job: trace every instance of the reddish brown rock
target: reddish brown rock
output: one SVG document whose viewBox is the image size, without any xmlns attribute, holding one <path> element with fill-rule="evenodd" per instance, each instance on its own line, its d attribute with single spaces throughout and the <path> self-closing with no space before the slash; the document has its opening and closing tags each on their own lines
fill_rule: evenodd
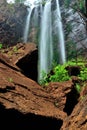
<svg viewBox="0 0 87 130">
<path fill-rule="evenodd" d="M 87 83 L 85 83 L 82 88 L 82 89 L 80 93 L 80 98 L 83 98 L 86 94 L 87 96 Z"/>
<path fill-rule="evenodd" d="M 49 129 L 51 125 L 51 130 L 56 130 L 60 128 L 62 124 L 62 120 L 66 117 L 66 113 L 58 109 L 52 102 L 50 94 L 45 91 L 47 90 L 45 90 L 34 81 L 28 78 L 21 74 L 20 70 L 16 68 L 17 67 L 13 64 L 9 62 L 11 62 L 7 57 L 0 54 L 0 118 L 2 121 L 1 127 L 3 127 L 3 129 L 5 129 L 3 125 L 2 125 L 3 123 L 6 124 L 7 122 L 7 129 L 12 130 L 11 125 L 16 129 L 31 129 L 38 128 L 39 130 L 43 127 L 45 129 Z M 10 125 L 8 122 L 8 117 L 9 119 Z"/>
<path fill-rule="evenodd" d="M 32 43 L 26 43 L 28 44 L 21 43 L 19 43 L 16 45 L 3 50 L 4 54 L 9 58 L 12 63 L 16 65 L 21 69 L 23 74 L 32 79 L 36 81 L 37 81 L 38 72 L 37 68 L 39 67 L 37 67 L 38 61 L 38 52 L 36 44 Z"/>
<path fill-rule="evenodd" d="M 11 47 L 7 49 L 1 50 L 0 57 L 0 119 L 2 122 L 0 126 L 4 129 L 5 129 L 5 127 L 2 123 L 7 124 L 7 129 L 12 130 L 12 128 L 19 129 L 32 129 L 32 130 L 37 128 L 39 130 L 43 129 L 58 130 L 86 130 L 87 128 L 87 84 L 83 87 L 81 92 L 82 93 L 78 94 L 75 88 L 75 84 L 81 82 L 76 76 L 72 76 L 72 80 L 59 83 L 60 82 L 49 83 L 48 88 L 47 86 L 45 90 L 36 82 L 28 77 L 25 76 L 26 74 L 22 72 L 24 71 L 22 67 L 27 65 L 26 70 L 30 70 L 31 71 L 33 70 L 33 74 L 37 73 L 32 69 L 28 68 L 31 63 L 31 66 L 35 67 L 33 63 L 32 65 L 33 60 L 37 63 L 37 48 L 35 44 L 24 44 L 20 43 L 15 46 Z M 19 69 L 17 65 L 19 65 Z M 11 122 L 10 124 L 8 123 Z M 13 127 L 10 126 L 12 125 Z"/>
<path fill-rule="evenodd" d="M 81 99 L 77 105 L 75 107 L 72 113 L 69 117 L 65 119 L 62 127 L 61 130 L 87 130 L 87 94 L 85 97 Z"/>
<path fill-rule="evenodd" d="M 18 43 L 15 45 L 6 49 L 3 49 L 2 52 L 9 58 L 12 63 L 16 64 L 19 60 L 23 58 L 27 55 L 29 55 L 33 52 L 37 50 L 37 48 L 36 44 L 32 43 L 28 42 L 30 43 Z"/>
<path fill-rule="evenodd" d="M 49 83 L 49 85 L 47 89 L 47 91 L 50 93 L 51 97 L 55 100 L 53 100 L 56 107 L 57 107 L 61 110 L 65 112 L 69 115 L 70 115 L 73 110 L 74 106 L 76 105 L 78 101 L 78 97 L 79 95 L 77 93 L 76 89 L 74 87 L 74 82 L 73 84 L 72 80 L 63 82 L 58 83 L 60 82 Z"/>
<path fill-rule="evenodd" d="M 9 104 L 5 107 L 9 108 L 13 108 L 11 107 L 17 108 L 18 105 L 19 106 L 21 107 L 18 107 L 19 110 L 24 112 L 25 113 L 29 111 L 31 109 L 32 112 L 36 111 L 35 113 L 37 113 L 35 114 L 41 113 L 40 110 L 41 108 L 42 112 L 42 116 L 43 115 L 45 111 L 43 111 L 43 107 L 41 107 L 42 106 L 44 106 L 45 109 L 47 109 L 47 113 L 44 115 L 49 115 L 54 113 L 56 112 L 52 112 L 52 108 L 50 112 L 49 110 L 51 106 L 52 107 L 55 109 L 58 109 L 50 102 L 49 95 L 49 94 L 45 92 L 46 91 L 34 81 L 28 78 L 21 74 L 18 70 L 14 70 L 12 64 L 10 66 L 12 67 L 7 66 L 7 64 L 6 64 L 2 62 L 0 62 L 0 95 L 2 95 L 2 99 L 1 97 L 0 102 L 2 101 L 5 106 L 6 100 L 4 100 L 4 98 L 8 99 Z M 47 102 L 49 102 L 49 107 L 48 107 L 44 104 Z M 6 61 L 7 62 L 5 59 L 5 55 L 4 57 L 4 62 Z M 39 107 L 39 102 L 40 104 L 41 102 L 40 109 Z M 35 109 L 37 108 L 38 106 L 38 108 L 37 111 Z M 0 58 L 1 60 L 1 56 L 0 54 Z M 13 100 L 12 102 L 9 100 Z M 10 65 L 10 60 L 9 63 Z M 19 97 L 19 100 L 16 99 L 18 99 Z M 38 103 L 34 103 L 37 102 L 38 102 Z M 55 116 L 57 116 L 56 114 Z M 7 92 L 4 92 L 5 91 Z M 18 95 L 18 98 L 17 97 Z M 13 104 L 15 105 L 12 105 Z M 38 110 L 39 109 L 39 112 Z"/>
</svg>

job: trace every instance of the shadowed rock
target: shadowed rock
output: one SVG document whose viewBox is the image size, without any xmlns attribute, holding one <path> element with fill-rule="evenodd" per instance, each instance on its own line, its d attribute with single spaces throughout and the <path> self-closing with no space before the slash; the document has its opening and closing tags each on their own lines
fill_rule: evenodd
<svg viewBox="0 0 87 130">
<path fill-rule="evenodd" d="M 53 103 L 50 94 L 48 93 L 40 86 L 34 81 L 28 78 L 22 74 L 21 73 L 19 69 L 13 69 L 17 67 L 4 55 L 4 59 L 2 59 L 2 54 L 0 54 L 0 105 L 0 118 L 2 121 L 1 127 L 4 129 L 3 123 L 8 125 L 5 127 L 8 129 L 12 129 L 13 127 L 16 129 L 34 129 L 36 128 L 40 130 L 41 128 L 53 130 L 53 129 L 56 130 L 60 129 L 61 126 L 63 122 L 63 118 L 67 117 L 66 116 L 66 113 L 63 112 L 56 107 Z M 11 125 L 11 121 L 12 123 L 12 128 Z M 9 118 L 9 123 L 8 121 Z"/>
</svg>

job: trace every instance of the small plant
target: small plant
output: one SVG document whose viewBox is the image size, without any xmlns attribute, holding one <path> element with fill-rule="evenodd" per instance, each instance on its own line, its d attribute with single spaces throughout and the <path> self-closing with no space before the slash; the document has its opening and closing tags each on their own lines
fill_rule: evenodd
<svg viewBox="0 0 87 130">
<path fill-rule="evenodd" d="M 17 46 L 14 46 L 13 49 L 14 52 L 16 53 L 18 50 Z"/>
<path fill-rule="evenodd" d="M 69 75 L 68 76 L 68 71 L 66 70 L 64 65 L 58 65 L 52 70 L 53 72 L 53 74 L 49 73 L 50 74 L 45 74 L 47 73 L 43 72 L 42 80 L 41 78 L 40 84 L 42 85 L 46 85 L 50 82 L 59 82 L 66 81 L 71 79 Z"/>
<path fill-rule="evenodd" d="M 40 80 L 40 84 L 43 85 L 45 85 L 45 87 L 48 83 L 48 78 L 47 74 L 43 71 L 42 72 L 42 79 Z"/>
<path fill-rule="evenodd" d="M 86 81 L 87 79 L 87 68 L 85 66 L 83 67 L 82 68 L 79 75 L 78 74 L 79 78 L 83 81 Z"/>
<path fill-rule="evenodd" d="M 77 60 L 73 59 L 68 61 L 68 62 L 65 63 L 65 66 L 77 66 L 84 67 L 84 63 L 82 59 L 78 58 Z"/>
<path fill-rule="evenodd" d="M 81 88 L 80 84 L 76 84 L 75 89 L 76 87 L 77 93 L 80 93 L 81 89 Z"/>
<path fill-rule="evenodd" d="M 10 77 L 9 76 L 8 81 L 12 83 L 13 81 L 14 80 Z"/>
<path fill-rule="evenodd" d="M 60 64 L 53 68 L 55 69 L 52 70 L 52 74 L 51 72 L 47 74 L 46 74 L 44 71 L 42 75 L 43 75 L 41 80 L 40 83 L 42 85 L 46 85 L 50 82 L 59 82 L 66 81 L 71 79 L 71 75 L 70 77 L 67 69 L 66 71 L 66 67 L 69 66 L 79 66 L 80 68 L 80 73 L 81 74 L 77 75 L 79 79 L 80 78 L 82 81 L 86 81 L 87 79 L 87 69 L 81 59 L 77 59 L 77 61 L 73 59 L 72 61 L 68 61 L 68 62 L 62 65 L 60 65 Z M 80 84 L 76 84 L 76 88 L 79 93 L 80 91 Z"/>
<path fill-rule="evenodd" d="M 54 75 L 51 75 L 49 79 L 50 81 L 54 82 L 58 81 L 56 82 L 66 81 L 70 79 L 70 75 L 69 77 L 68 72 L 63 65 L 59 65 L 55 67 L 54 70 Z"/>
<path fill-rule="evenodd" d="M 0 48 L 1 50 L 3 46 L 1 42 L 0 44 Z"/>
</svg>

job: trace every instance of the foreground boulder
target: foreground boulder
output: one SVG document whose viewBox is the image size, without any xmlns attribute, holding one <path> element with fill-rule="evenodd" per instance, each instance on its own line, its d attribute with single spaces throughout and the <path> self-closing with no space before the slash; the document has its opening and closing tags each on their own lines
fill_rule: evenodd
<svg viewBox="0 0 87 130">
<path fill-rule="evenodd" d="M 0 54 L 0 118 L 2 122 L 1 126 L 0 127 L 5 128 L 2 124 L 7 124 L 7 129 L 13 129 L 11 128 L 20 129 L 36 129 L 34 128 L 42 129 L 40 128 L 55 130 L 60 129 L 61 126 L 63 122 L 63 120 L 66 116 L 66 114 L 57 108 L 51 101 L 51 99 L 50 94 L 49 94 L 34 81 L 21 74 L 20 69 L 19 69 L 14 65 L 12 65 L 7 57 Z M 9 123 L 8 121 L 9 119 Z"/>
</svg>

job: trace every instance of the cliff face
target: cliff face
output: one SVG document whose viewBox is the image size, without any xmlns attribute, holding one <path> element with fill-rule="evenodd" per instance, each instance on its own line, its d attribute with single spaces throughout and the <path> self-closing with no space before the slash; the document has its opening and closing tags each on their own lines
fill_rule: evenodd
<svg viewBox="0 0 87 130">
<path fill-rule="evenodd" d="M 81 55 L 79 54 L 84 55 L 84 53 L 82 53 L 87 51 L 87 35 L 86 24 L 85 19 L 79 9 L 80 8 L 75 9 L 74 7 L 76 6 L 75 2 L 77 1 L 73 0 L 73 1 L 71 0 L 71 2 L 70 6 L 67 7 L 63 4 L 65 3 L 62 3 L 61 8 L 62 18 L 64 31 L 65 37 L 65 42 L 67 55 L 67 59 L 72 58 L 76 58 L 74 57 Z"/>
<path fill-rule="evenodd" d="M 23 40 L 22 39 L 24 26 L 24 25 L 26 17 L 26 12 L 27 14 L 26 8 L 25 6 L 21 4 L 19 5 L 15 4 L 14 6 L 14 4 L 10 4 L 4 3 L 2 2 L 0 5 L 0 42 L 8 46 L 11 45 L 17 44 L 15 43 Z"/>
</svg>

